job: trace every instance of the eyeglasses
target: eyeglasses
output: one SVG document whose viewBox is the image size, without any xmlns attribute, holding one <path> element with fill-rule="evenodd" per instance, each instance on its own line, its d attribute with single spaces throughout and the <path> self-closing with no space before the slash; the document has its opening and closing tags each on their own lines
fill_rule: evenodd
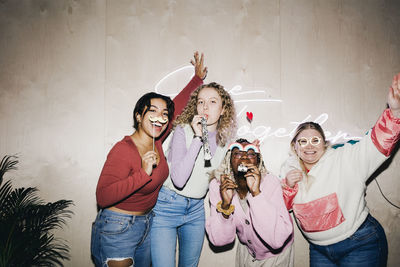
<svg viewBox="0 0 400 267">
<path fill-rule="evenodd" d="M 304 137 L 300 138 L 297 140 L 298 144 L 302 147 L 306 147 L 309 143 L 313 146 L 318 146 L 321 142 L 322 139 L 321 138 L 317 136 L 315 136 L 308 138 Z"/>
<path fill-rule="evenodd" d="M 248 159 L 253 159 L 257 157 L 257 154 L 253 151 L 236 151 L 232 153 L 233 157 L 236 159 L 240 159 L 245 156 L 246 154 Z"/>
</svg>

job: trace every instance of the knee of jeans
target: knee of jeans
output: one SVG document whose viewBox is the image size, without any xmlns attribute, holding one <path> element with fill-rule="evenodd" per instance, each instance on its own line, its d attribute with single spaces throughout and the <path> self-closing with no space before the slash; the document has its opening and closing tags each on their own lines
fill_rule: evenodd
<svg viewBox="0 0 400 267">
<path fill-rule="evenodd" d="M 107 258 L 106 262 L 106 266 L 111 267 L 133 267 L 134 265 L 133 258 L 129 257 L 125 258 Z"/>
</svg>

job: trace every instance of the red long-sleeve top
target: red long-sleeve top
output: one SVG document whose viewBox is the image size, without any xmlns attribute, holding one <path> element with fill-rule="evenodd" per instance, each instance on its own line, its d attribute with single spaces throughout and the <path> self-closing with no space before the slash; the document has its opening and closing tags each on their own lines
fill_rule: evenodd
<svg viewBox="0 0 400 267">
<path fill-rule="evenodd" d="M 113 206 L 123 210 L 132 211 L 145 211 L 151 209 L 156 203 L 159 191 L 163 183 L 168 176 L 169 172 L 168 166 L 162 148 L 162 143 L 168 135 L 172 126 L 172 122 L 170 122 L 168 128 L 161 137 L 155 142 L 160 158 L 159 164 L 153 170 L 150 176 L 141 168 L 141 158 L 137 148 L 130 136 L 125 136 L 122 140 L 115 144 L 108 155 L 99 178 L 96 191 L 97 204 L 102 208 Z M 182 112 L 188 101 L 192 92 L 202 84 L 202 80 L 195 75 L 185 88 L 174 98 L 175 110 L 173 120 Z"/>
</svg>

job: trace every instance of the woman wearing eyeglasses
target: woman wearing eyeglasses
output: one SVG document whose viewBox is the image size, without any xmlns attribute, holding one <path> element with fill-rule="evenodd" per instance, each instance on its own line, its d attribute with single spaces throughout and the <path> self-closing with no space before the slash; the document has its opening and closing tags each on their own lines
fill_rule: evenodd
<svg viewBox="0 0 400 267">
<path fill-rule="evenodd" d="M 213 172 L 209 191 L 211 216 L 206 220 L 206 229 L 210 242 L 217 246 L 221 246 L 233 243 L 237 234 L 239 241 L 236 256 L 236 266 L 242 267 L 279 266 L 284 267 L 293 266 L 294 254 L 292 245 L 293 241 L 293 224 L 282 198 L 282 191 L 279 179 L 273 175 L 267 172 L 258 147 L 244 139 L 238 139 L 235 143 L 231 144 L 225 157 L 218 169 Z"/>
<path fill-rule="evenodd" d="M 285 178 L 283 182 L 284 199 L 288 209 L 293 210 L 293 214 L 301 231 L 310 244 L 310 266 L 386 266 L 388 249 L 386 237 L 383 229 L 377 220 L 370 215 L 365 199 L 366 181 L 374 172 L 390 155 L 400 136 L 400 73 L 394 77 L 388 96 L 388 102 L 389 108 L 385 110 L 372 129 L 364 138 L 355 144 L 348 143 L 335 149 L 329 146 L 320 125 L 313 122 L 306 122 L 299 125 L 291 142 L 291 147 L 294 153 L 283 165 L 281 171 L 281 177 Z"/>
</svg>

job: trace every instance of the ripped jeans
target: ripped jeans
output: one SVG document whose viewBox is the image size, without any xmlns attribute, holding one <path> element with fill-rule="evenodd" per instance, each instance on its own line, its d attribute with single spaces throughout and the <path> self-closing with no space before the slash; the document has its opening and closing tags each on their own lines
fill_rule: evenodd
<svg viewBox="0 0 400 267">
<path fill-rule="evenodd" d="M 150 228 L 153 217 L 153 212 L 142 216 L 135 216 L 104 209 L 105 210 L 100 210 L 92 227 L 91 246 L 91 251 L 92 257 L 95 263 L 96 267 L 106 267 L 109 260 L 121 260 L 129 258 L 133 260 L 133 266 L 146 267 L 151 265 L 150 242 Z"/>
</svg>

